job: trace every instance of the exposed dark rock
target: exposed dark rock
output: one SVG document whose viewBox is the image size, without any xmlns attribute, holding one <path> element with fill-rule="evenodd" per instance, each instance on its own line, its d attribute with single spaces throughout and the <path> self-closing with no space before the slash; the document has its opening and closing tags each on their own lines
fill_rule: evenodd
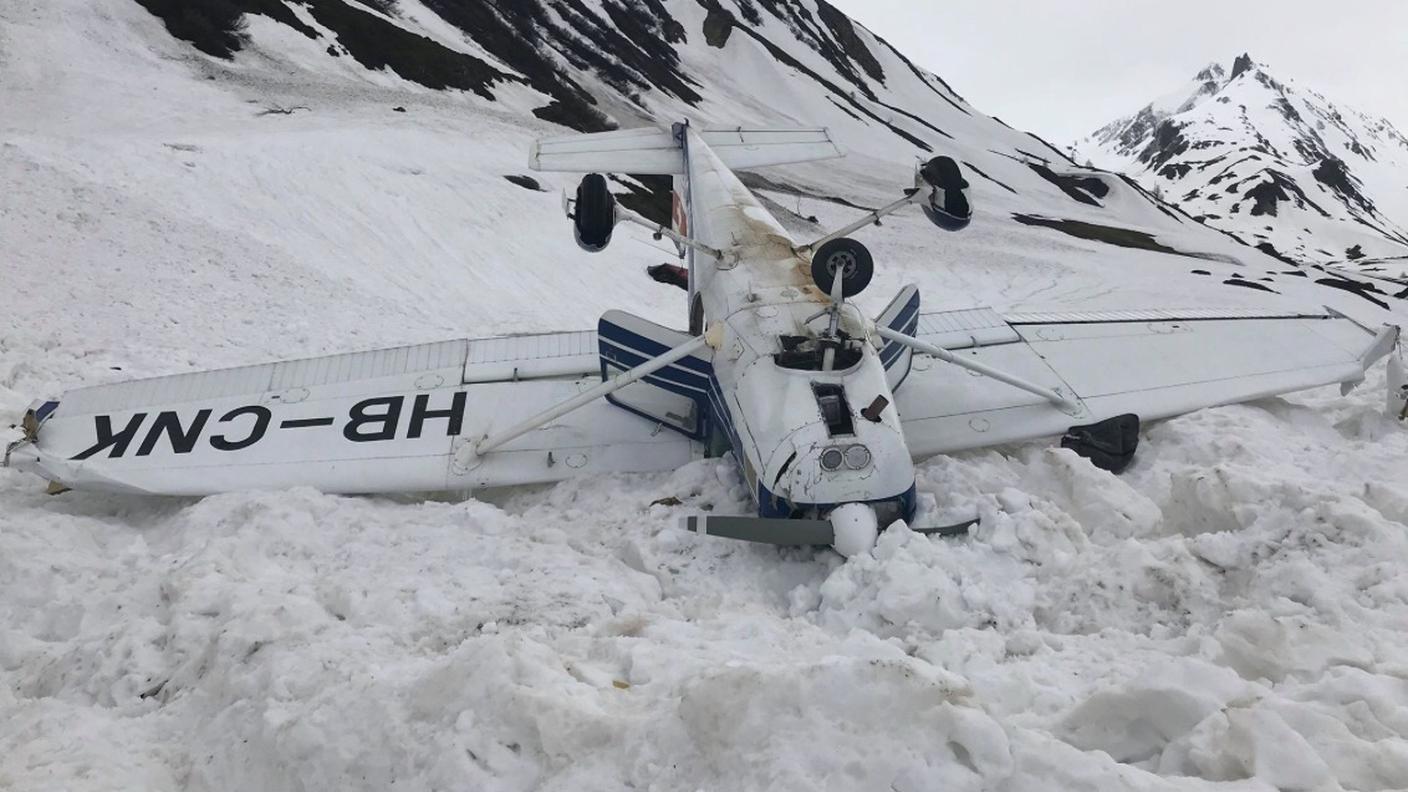
<svg viewBox="0 0 1408 792">
<path fill-rule="evenodd" d="M 1151 235 L 1145 232 L 1096 224 L 1073 220 L 1053 219 L 1015 213 L 1013 217 L 1016 221 L 1025 225 L 1051 228 L 1076 237 L 1123 247 L 1147 250 L 1176 255 L 1187 255 L 1179 251 L 1160 243 Z"/>
<path fill-rule="evenodd" d="M 701 98 L 693 88 L 693 81 L 681 72 L 679 55 L 671 45 L 687 41 L 683 26 L 671 17 L 659 0 L 646 0 L 627 5 L 618 0 L 606 0 L 602 7 L 617 30 L 592 17 L 593 37 L 613 59 L 622 61 L 624 66 L 643 75 L 647 83 L 692 105 L 698 104 Z M 633 93 L 633 89 L 643 89 L 649 86 L 624 76 L 617 78 L 623 93 Z M 583 18 L 592 12 L 581 6 Z"/>
<path fill-rule="evenodd" d="M 1159 175 L 1167 179 L 1174 180 L 1180 179 L 1192 170 L 1192 165 L 1185 163 L 1172 163 L 1164 166 L 1159 172 Z"/>
<path fill-rule="evenodd" d="M 1196 165 L 1199 170 L 1205 170 L 1208 168 L 1225 160 L 1228 155 L 1220 155 L 1196 164 Z"/>
<path fill-rule="evenodd" d="M 228 59 L 243 46 L 245 25 L 243 17 L 248 13 L 262 14 L 291 27 L 311 39 L 319 38 L 317 31 L 305 24 L 280 0 L 136 0 L 141 5 L 162 20 L 167 30 L 172 36 L 190 43 L 202 52 L 217 57 Z"/>
<path fill-rule="evenodd" d="M 824 0 L 818 0 L 818 15 L 840 45 L 841 49 L 849 59 L 857 64 L 874 80 L 883 84 L 885 77 L 883 69 L 856 32 L 851 19 Z"/>
<path fill-rule="evenodd" d="M 734 29 L 744 33 L 752 38 L 772 55 L 775 60 L 808 76 L 828 90 L 838 99 L 847 102 L 853 109 L 888 128 L 891 132 L 926 152 L 932 152 L 932 147 L 917 137 L 883 119 L 851 96 L 849 92 L 810 69 L 788 53 L 749 27 L 735 25 Z"/>
<path fill-rule="evenodd" d="M 1277 250 L 1273 244 L 1267 241 L 1263 241 L 1255 245 L 1256 248 L 1266 254 L 1291 265 L 1300 265 L 1301 262 L 1289 257 Z"/>
<path fill-rule="evenodd" d="M 1371 293 L 1383 294 L 1382 290 L 1372 285 L 1343 278 L 1329 277 L 1317 279 L 1315 283 L 1342 290 L 1356 295 L 1385 309 L 1389 308 L 1388 303 L 1375 297 Z"/>
<path fill-rule="evenodd" d="M 668 227 L 672 224 L 673 185 L 671 176 L 643 175 L 630 175 L 631 182 L 611 175 L 610 180 L 626 188 L 629 192 L 616 195 L 617 199 L 622 206 L 638 213 L 652 222 Z"/>
<path fill-rule="evenodd" d="M 1210 276 L 1211 272 L 1207 270 L 1199 269 L 1194 269 L 1190 271 L 1193 274 L 1205 276 Z"/>
<path fill-rule="evenodd" d="M 856 61 L 847 50 L 846 45 L 826 21 L 826 9 L 818 8 L 822 21 L 815 19 L 807 5 L 793 0 L 756 0 L 773 16 L 786 25 L 800 42 L 817 52 L 834 67 L 837 73 L 867 98 L 873 100 L 879 99 L 861 72 L 866 69 L 863 63 L 858 70 Z M 829 11 L 844 21 L 844 25 L 851 30 L 851 36 L 856 37 L 848 19 L 833 8 Z M 864 54 L 873 61 L 873 57 L 857 38 L 856 43 Z M 878 82 L 883 82 L 883 71 L 879 71 L 879 77 L 871 77 Z"/>
<path fill-rule="evenodd" d="M 1235 278 L 1222 281 L 1225 285 L 1240 286 L 1267 292 L 1279 294 L 1277 291 L 1260 283 L 1243 279 L 1238 279 Z"/>
<path fill-rule="evenodd" d="M 1077 176 L 1058 174 L 1046 167 L 1035 163 L 1027 163 L 1030 168 L 1044 179 L 1053 184 L 1074 200 L 1092 206 L 1102 206 L 1096 199 L 1105 197 L 1109 191 L 1109 186 L 1100 178 L 1092 176 Z"/>
<path fill-rule="evenodd" d="M 833 97 L 829 96 L 827 98 L 830 103 L 839 110 L 855 120 L 864 122 L 862 118 L 850 109 L 844 106 Z"/>
<path fill-rule="evenodd" d="M 1377 215 L 1377 210 L 1374 204 L 1360 192 L 1358 182 L 1349 172 L 1343 160 L 1335 157 L 1328 157 L 1321 162 L 1313 172 L 1315 179 L 1339 196 L 1345 203 L 1353 205 L 1371 215 Z"/>
<path fill-rule="evenodd" d="M 1244 193 L 1243 197 L 1255 201 L 1250 211 L 1253 216 L 1268 215 L 1272 217 L 1278 216 L 1278 202 L 1290 201 L 1290 197 L 1278 181 L 1274 179 L 1269 179 L 1259 183 L 1254 187 Z"/>
<path fill-rule="evenodd" d="M 606 131 L 616 128 L 598 111 L 586 104 L 569 98 L 567 101 L 554 100 L 547 105 L 533 109 L 533 115 L 544 120 L 584 132 Z"/>
<path fill-rule="evenodd" d="M 552 103 L 534 112 L 537 116 L 584 131 L 597 131 L 614 127 L 594 106 L 597 101 L 558 64 L 557 57 L 579 69 L 592 72 L 629 101 L 638 101 L 639 94 L 652 89 L 662 90 L 692 104 L 700 98 L 681 70 L 674 43 L 684 40 L 684 30 L 668 22 L 664 7 L 656 0 L 641 0 L 628 4 L 618 0 L 603 1 L 600 14 L 581 0 L 550 0 L 546 2 L 493 2 L 489 0 L 425 0 L 426 6 L 462 30 L 487 51 L 523 75 L 532 87 L 554 98 Z"/>
<path fill-rule="evenodd" d="M 972 171 L 981 177 L 996 184 L 1009 192 L 1013 194 L 1018 194 L 1017 191 L 1008 185 L 990 176 L 976 166 L 969 162 L 964 161 L 963 166 Z"/>
<path fill-rule="evenodd" d="M 409 32 L 373 14 L 339 0 L 312 0 L 307 8 L 319 23 L 333 31 L 341 45 L 364 67 L 375 70 L 388 68 L 401 77 L 435 89 L 454 88 L 472 91 L 488 99 L 495 98 L 489 87 L 497 82 L 518 80 L 475 57 L 452 50 L 426 37 Z"/>
<path fill-rule="evenodd" d="M 1352 261 L 1365 258 L 1365 255 L 1362 249 L 1362 245 L 1357 244 L 1345 250 L 1345 255 L 1347 259 Z"/>
<path fill-rule="evenodd" d="M 1116 174 L 1128 187 L 1144 197 L 1156 208 L 1162 213 L 1181 223 L 1188 219 L 1196 222 L 1200 222 L 1173 204 L 1164 202 L 1161 198 L 1156 197 L 1130 177 L 1124 174 Z"/>
<path fill-rule="evenodd" d="M 882 37 L 876 36 L 876 40 L 890 50 L 892 54 L 905 64 L 920 81 L 943 100 L 965 115 L 971 115 L 970 111 L 954 100 L 966 101 L 949 86 L 941 77 L 922 71 L 908 58 Z M 932 85 L 931 80 L 938 82 L 942 90 Z M 1404 146 L 1408 149 L 1408 140 L 1404 140 Z"/>
<path fill-rule="evenodd" d="M 1139 155 L 1139 161 L 1146 163 L 1150 169 L 1158 170 L 1175 157 L 1180 156 L 1188 151 L 1190 143 L 1182 132 L 1183 126 L 1171 120 L 1163 120 L 1155 129 L 1152 140 Z"/>
<path fill-rule="evenodd" d="M 1279 171 L 1267 168 L 1263 171 L 1264 179 L 1244 192 L 1242 198 L 1254 201 L 1250 214 L 1254 216 L 1268 215 L 1275 218 L 1278 214 L 1277 203 L 1295 200 L 1296 206 L 1308 206 L 1327 218 L 1332 216 L 1307 196 L 1294 180 Z"/>
<path fill-rule="evenodd" d="M 545 192 L 538 181 L 531 177 L 525 175 L 507 174 L 503 178 L 512 183 L 523 188 L 534 191 Z"/>
<path fill-rule="evenodd" d="M 734 0 L 745 20 L 750 25 L 757 26 L 762 23 L 762 18 L 752 0 Z"/>
<path fill-rule="evenodd" d="M 1248 53 L 1245 53 L 1234 60 L 1233 66 L 1230 79 L 1234 80 L 1254 67 L 1254 64 Z"/>
<path fill-rule="evenodd" d="M 1025 134 L 1043 144 L 1049 150 L 1055 154 L 1061 161 L 1074 167 L 1081 167 L 1080 163 L 1078 163 L 1069 156 L 1068 152 L 1061 150 L 1034 132 L 1026 132 Z M 1046 157 L 1032 154 L 1027 155 L 1049 162 L 1052 160 Z"/>
</svg>

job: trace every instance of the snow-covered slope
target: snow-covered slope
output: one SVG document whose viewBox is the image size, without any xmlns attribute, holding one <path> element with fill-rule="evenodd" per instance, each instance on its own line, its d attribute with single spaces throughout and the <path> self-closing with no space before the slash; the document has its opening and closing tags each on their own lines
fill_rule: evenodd
<svg viewBox="0 0 1408 792">
<path fill-rule="evenodd" d="M 1387 121 L 1338 105 L 1311 89 L 1273 74 L 1244 53 L 1227 69 L 1218 63 L 1206 67 L 1190 84 L 1148 105 L 1133 116 L 1115 121 L 1075 144 L 1075 155 L 1098 166 L 1128 174 L 1184 211 L 1253 245 L 1264 246 L 1296 260 L 1323 264 L 1408 255 L 1408 139 Z"/>
<path fill-rule="evenodd" d="M 744 511 L 747 495 L 727 463 L 700 462 L 663 476 L 616 476 L 468 498 L 340 498 L 301 489 L 185 500 L 42 493 L 39 480 L 0 469 L 0 787 L 27 790 L 746 789 L 1372 789 L 1408 786 L 1407 590 L 1408 433 L 1379 413 L 1384 372 L 1346 399 L 1331 391 L 1207 411 L 1146 429 L 1140 460 L 1120 479 L 1043 444 L 939 458 L 920 465 L 920 488 L 943 508 L 982 514 L 974 535 L 948 543 L 896 529 L 866 558 L 702 540 L 676 528 L 682 513 Z M 198 53 L 132 0 L 51 0 L 0 8 L 0 426 L 16 421 L 30 399 L 87 383 L 474 334 L 588 327 L 610 307 L 681 325 L 683 298 L 641 274 L 667 255 L 644 233 L 622 228 L 607 254 L 582 254 L 559 215 L 560 176 L 523 181 L 528 141 L 568 130 L 534 111 L 564 100 L 529 61 L 496 53 L 424 6 L 401 0 L 389 18 L 368 6 L 344 5 L 484 63 L 505 77 L 442 91 L 355 59 L 355 32 L 335 36 L 325 2 L 281 6 L 321 37 L 256 13 L 231 61 Z M 973 168 L 979 215 L 964 235 L 941 235 L 911 214 L 859 234 L 875 250 L 880 272 L 861 302 L 878 309 L 903 282 L 918 282 L 930 307 L 1334 306 L 1370 324 L 1404 320 L 1403 302 L 1288 266 L 1160 206 L 1119 178 L 1066 165 L 1039 141 L 986 117 L 858 28 L 829 40 L 861 42 L 886 76 L 882 85 L 854 54 L 856 86 L 791 13 L 823 14 L 814 3 L 732 3 L 727 41 L 717 4 L 662 3 L 684 39 L 673 45 L 696 106 L 651 80 L 624 90 L 586 62 L 562 67 L 610 123 L 688 113 L 706 121 L 832 124 L 852 158 L 750 176 L 799 235 L 841 222 L 895 195 L 921 145 L 956 154 Z M 586 1 L 537 6 L 550 16 L 654 5 Z"/>
</svg>

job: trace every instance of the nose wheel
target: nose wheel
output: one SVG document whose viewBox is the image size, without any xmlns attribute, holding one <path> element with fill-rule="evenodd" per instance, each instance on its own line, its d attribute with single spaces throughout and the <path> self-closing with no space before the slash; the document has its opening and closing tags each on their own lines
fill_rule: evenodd
<svg viewBox="0 0 1408 792">
<path fill-rule="evenodd" d="M 830 295 L 835 291 L 836 281 L 840 280 L 840 298 L 854 297 L 864 290 L 873 276 L 874 270 L 873 258 L 867 248 L 856 240 L 842 237 L 825 242 L 813 254 L 811 272 L 814 281 L 821 290 Z"/>
</svg>

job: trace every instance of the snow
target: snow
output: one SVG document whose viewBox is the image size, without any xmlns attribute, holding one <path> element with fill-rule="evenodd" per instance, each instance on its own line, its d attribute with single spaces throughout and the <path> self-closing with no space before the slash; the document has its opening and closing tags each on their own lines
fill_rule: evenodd
<svg viewBox="0 0 1408 792">
<path fill-rule="evenodd" d="M 1408 142 L 1388 123 L 1335 103 L 1293 80 L 1281 80 L 1264 65 L 1254 64 L 1235 79 L 1210 69 L 1178 91 L 1154 101 L 1139 114 L 1113 122 L 1075 145 L 1079 157 L 1107 169 L 1127 173 L 1151 190 L 1161 190 L 1166 200 L 1254 244 L 1267 241 L 1296 260 L 1360 268 L 1362 264 L 1343 264 L 1348 257 L 1402 257 L 1408 237 L 1402 224 L 1408 205 L 1403 185 L 1408 177 Z M 1277 205 L 1275 214 L 1254 214 L 1246 192 L 1268 179 L 1271 171 L 1295 185 Z M 1189 146 L 1166 160 L 1149 160 L 1150 154 L 1168 144 L 1155 134 L 1165 122 L 1173 125 Z M 1315 175 L 1333 157 L 1348 171 L 1350 196 Z"/>
<path fill-rule="evenodd" d="M 712 540 L 679 529 L 683 513 L 746 513 L 748 494 L 727 462 L 700 461 L 663 476 L 610 476 L 473 496 L 351 498 L 298 489 L 185 499 L 43 494 L 39 480 L 0 469 L 0 787 L 27 790 L 838 789 L 952 790 L 1383 789 L 1408 787 L 1408 526 L 1407 431 L 1383 414 L 1384 368 L 1346 398 L 1331 389 L 1205 411 L 1147 427 L 1136 463 L 1118 478 L 1044 443 L 935 458 L 918 465 L 921 494 L 982 518 L 969 536 L 945 541 L 897 526 L 856 556 Z M 475 334 L 586 327 L 611 306 L 678 323 L 683 299 L 639 273 L 662 255 L 647 235 L 622 228 L 608 255 L 581 254 L 557 213 L 562 178 L 547 174 L 541 194 L 502 179 L 525 170 L 527 141 L 563 130 L 525 117 L 518 92 L 507 105 L 417 89 L 388 74 L 366 80 L 300 50 L 312 73 L 237 61 L 237 79 L 192 56 L 133 2 L 64 0 L 0 14 L 8 79 L 0 85 L 0 238 L 7 239 L 0 307 L 0 425 L 15 422 L 30 399 L 92 382 Z M 1284 267 L 1194 226 L 1184 229 L 1121 192 L 1108 201 L 1121 221 L 1226 262 L 1115 248 L 1009 222 L 1013 210 L 1090 218 L 1018 163 L 986 150 L 1020 134 L 963 142 L 983 119 L 948 121 L 965 159 L 1024 192 L 1020 197 L 973 178 L 979 214 L 966 234 L 935 237 L 922 217 L 903 215 L 861 234 L 881 266 L 861 304 L 878 310 L 903 282 L 920 282 L 926 306 L 1015 308 L 1329 304 L 1372 323 L 1401 318 L 1355 297 L 1281 277 L 1278 296 L 1222 287 L 1223 277 Z M 877 206 L 909 167 L 850 127 L 857 159 L 784 170 L 789 180 Z M 805 197 L 800 210 L 834 224 L 853 210 Z M 272 103 L 310 107 L 290 115 L 256 115 Z M 727 113 L 722 89 L 708 111 Z"/>
</svg>

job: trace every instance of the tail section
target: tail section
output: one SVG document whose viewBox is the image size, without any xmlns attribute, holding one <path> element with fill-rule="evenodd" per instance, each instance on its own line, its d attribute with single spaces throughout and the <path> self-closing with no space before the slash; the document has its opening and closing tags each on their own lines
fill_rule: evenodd
<svg viewBox="0 0 1408 792">
<path fill-rule="evenodd" d="M 653 175 L 682 175 L 686 170 L 684 151 L 680 141 L 671 130 L 633 129 L 580 135 L 536 141 L 531 148 L 529 165 L 532 170 L 567 172 L 608 172 Z M 741 128 L 696 131 L 697 138 L 710 148 L 724 164 L 733 169 L 797 163 L 842 157 L 844 153 L 824 128 L 772 129 Z"/>
</svg>

